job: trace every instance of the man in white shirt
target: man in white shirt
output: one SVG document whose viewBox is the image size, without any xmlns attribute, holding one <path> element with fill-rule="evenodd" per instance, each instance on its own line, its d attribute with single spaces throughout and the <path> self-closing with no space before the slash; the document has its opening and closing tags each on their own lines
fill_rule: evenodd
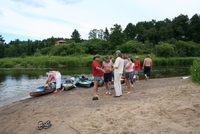
<svg viewBox="0 0 200 134">
<path fill-rule="evenodd" d="M 116 53 L 117 58 L 116 59 L 114 65 L 114 86 L 116 95 L 113 97 L 118 97 L 122 96 L 122 91 L 121 82 L 121 78 L 123 71 L 124 64 L 124 60 L 122 59 L 122 55 L 120 50 L 117 50 Z"/>
</svg>

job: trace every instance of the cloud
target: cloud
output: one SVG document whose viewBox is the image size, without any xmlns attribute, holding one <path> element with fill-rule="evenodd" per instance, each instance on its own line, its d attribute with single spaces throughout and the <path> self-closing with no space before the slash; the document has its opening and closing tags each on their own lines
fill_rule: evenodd
<svg viewBox="0 0 200 134">
<path fill-rule="evenodd" d="M 3 17 L 3 12 L 0 8 L 0 17 Z"/>
<path fill-rule="evenodd" d="M 57 0 L 57 1 L 68 5 L 69 4 L 75 4 L 81 2 L 83 0 Z"/>
<path fill-rule="evenodd" d="M 162 2 L 159 0 L 153 0 L 149 1 L 145 0 L 92 0 L 7 0 L 5 1 L 0 1 L 0 31 L 6 33 L 10 33 L 19 35 L 23 36 L 43 38 L 47 38 L 52 36 L 56 37 L 60 37 L 69 38 L 74 30 L 77 29 L 81 35 L 82 39 L 87 39 L 89 31 L 95 29 L 101 29 L 105 30 L 105 26 L 109 29 L 116 23 L 122 26 L 123 30 L 129 22 L 135 24 L 138 22 L 143 21 L 150 21 L 154 18 L 156 21 L 163 20 L 166 18 L 171 19 L 181 14 L 187 15 L 191 18 L 195 13 L 200 14 L 200 7 L 199 9 L 200 1 L 198 0 L 162 0 Z"/>
<path fill-rule="evenodd" d="M 41 0 L 11 0 L 19 4 L 22 4 L 34 7 L 38 8 L 45 7 L 45 3 Z"/>
</svg>

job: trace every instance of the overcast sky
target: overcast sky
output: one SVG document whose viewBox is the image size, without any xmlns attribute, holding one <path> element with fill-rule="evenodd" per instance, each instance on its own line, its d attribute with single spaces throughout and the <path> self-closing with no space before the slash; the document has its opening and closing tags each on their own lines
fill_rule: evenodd
<svg viewBox="0 0 200 134">
<path fill-rule="evenodd" d="M 82 39 L 88 39 L 88 34 L 90 30 L 97 29 L 101 29 L 105 30 L 106 26 L 109 30 L 116 23 L 122 26 L 123 30 L 130 22 L 134 24 L 141 21 L 150 21 L 153 19 L 157 21 L 164 20 L 165 18 L 172 19 L 180 15 L 180 14 L 187 15 L 190 19 L 195 13 L 200 14 L 200 0 L 0 0 L 0 35 L 2 35 L 8 44 L 12 40 L 18 39 L 22 40 L 26 40 L 30 39 L 33 40 L 38 39 L 40 40 L 52 37 L 58 37 L 69 38 L 74 30 L 74 29 L 78 30 L 80 34 Z"/>
</svg>

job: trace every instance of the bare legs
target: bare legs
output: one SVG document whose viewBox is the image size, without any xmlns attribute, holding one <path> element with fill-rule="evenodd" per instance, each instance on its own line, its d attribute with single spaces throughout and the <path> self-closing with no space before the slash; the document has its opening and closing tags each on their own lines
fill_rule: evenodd
<svg viewBox="0 0 200 134">
<path fill-rule="evenodd" d="M 106 94 L 112 95 L 111 94 L 111 82 L 110 81 L 105 83 L 106 87 L 106 91 L 107 89 Z"/>
<path fill-rule="evenodd" d="M 139 75 L 136 75 L 136 79 L 135 82 L 139 82 Z"/>
<path fill-rule="evenodd" d="M 130 79 L 126 79 L 125 81 L 128 89 L 127 93 L 131 93 L 131 86 L 132 88 L 131 80 Z"/>
<path fill-rule="evenodd" d="M 94 81 L 94 88 L 93 86 L 94 92 L 94 97 L 98 97 L 99 93 L 98 92 L 98 85 L 99 81 Z"/>
</svg>

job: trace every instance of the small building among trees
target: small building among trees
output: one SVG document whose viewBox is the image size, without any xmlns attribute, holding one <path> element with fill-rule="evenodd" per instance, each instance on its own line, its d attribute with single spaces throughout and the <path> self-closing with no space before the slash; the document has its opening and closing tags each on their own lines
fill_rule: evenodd
<svg viewBox="0 0 200 134">
<path fill-rule="evenodd" d="M 60 45 L 58 44 L 66 43 L 66 41 L 64 40 L 58 40 L 57 42 L 56 40 L 55 46 Z"/>
</svg>

